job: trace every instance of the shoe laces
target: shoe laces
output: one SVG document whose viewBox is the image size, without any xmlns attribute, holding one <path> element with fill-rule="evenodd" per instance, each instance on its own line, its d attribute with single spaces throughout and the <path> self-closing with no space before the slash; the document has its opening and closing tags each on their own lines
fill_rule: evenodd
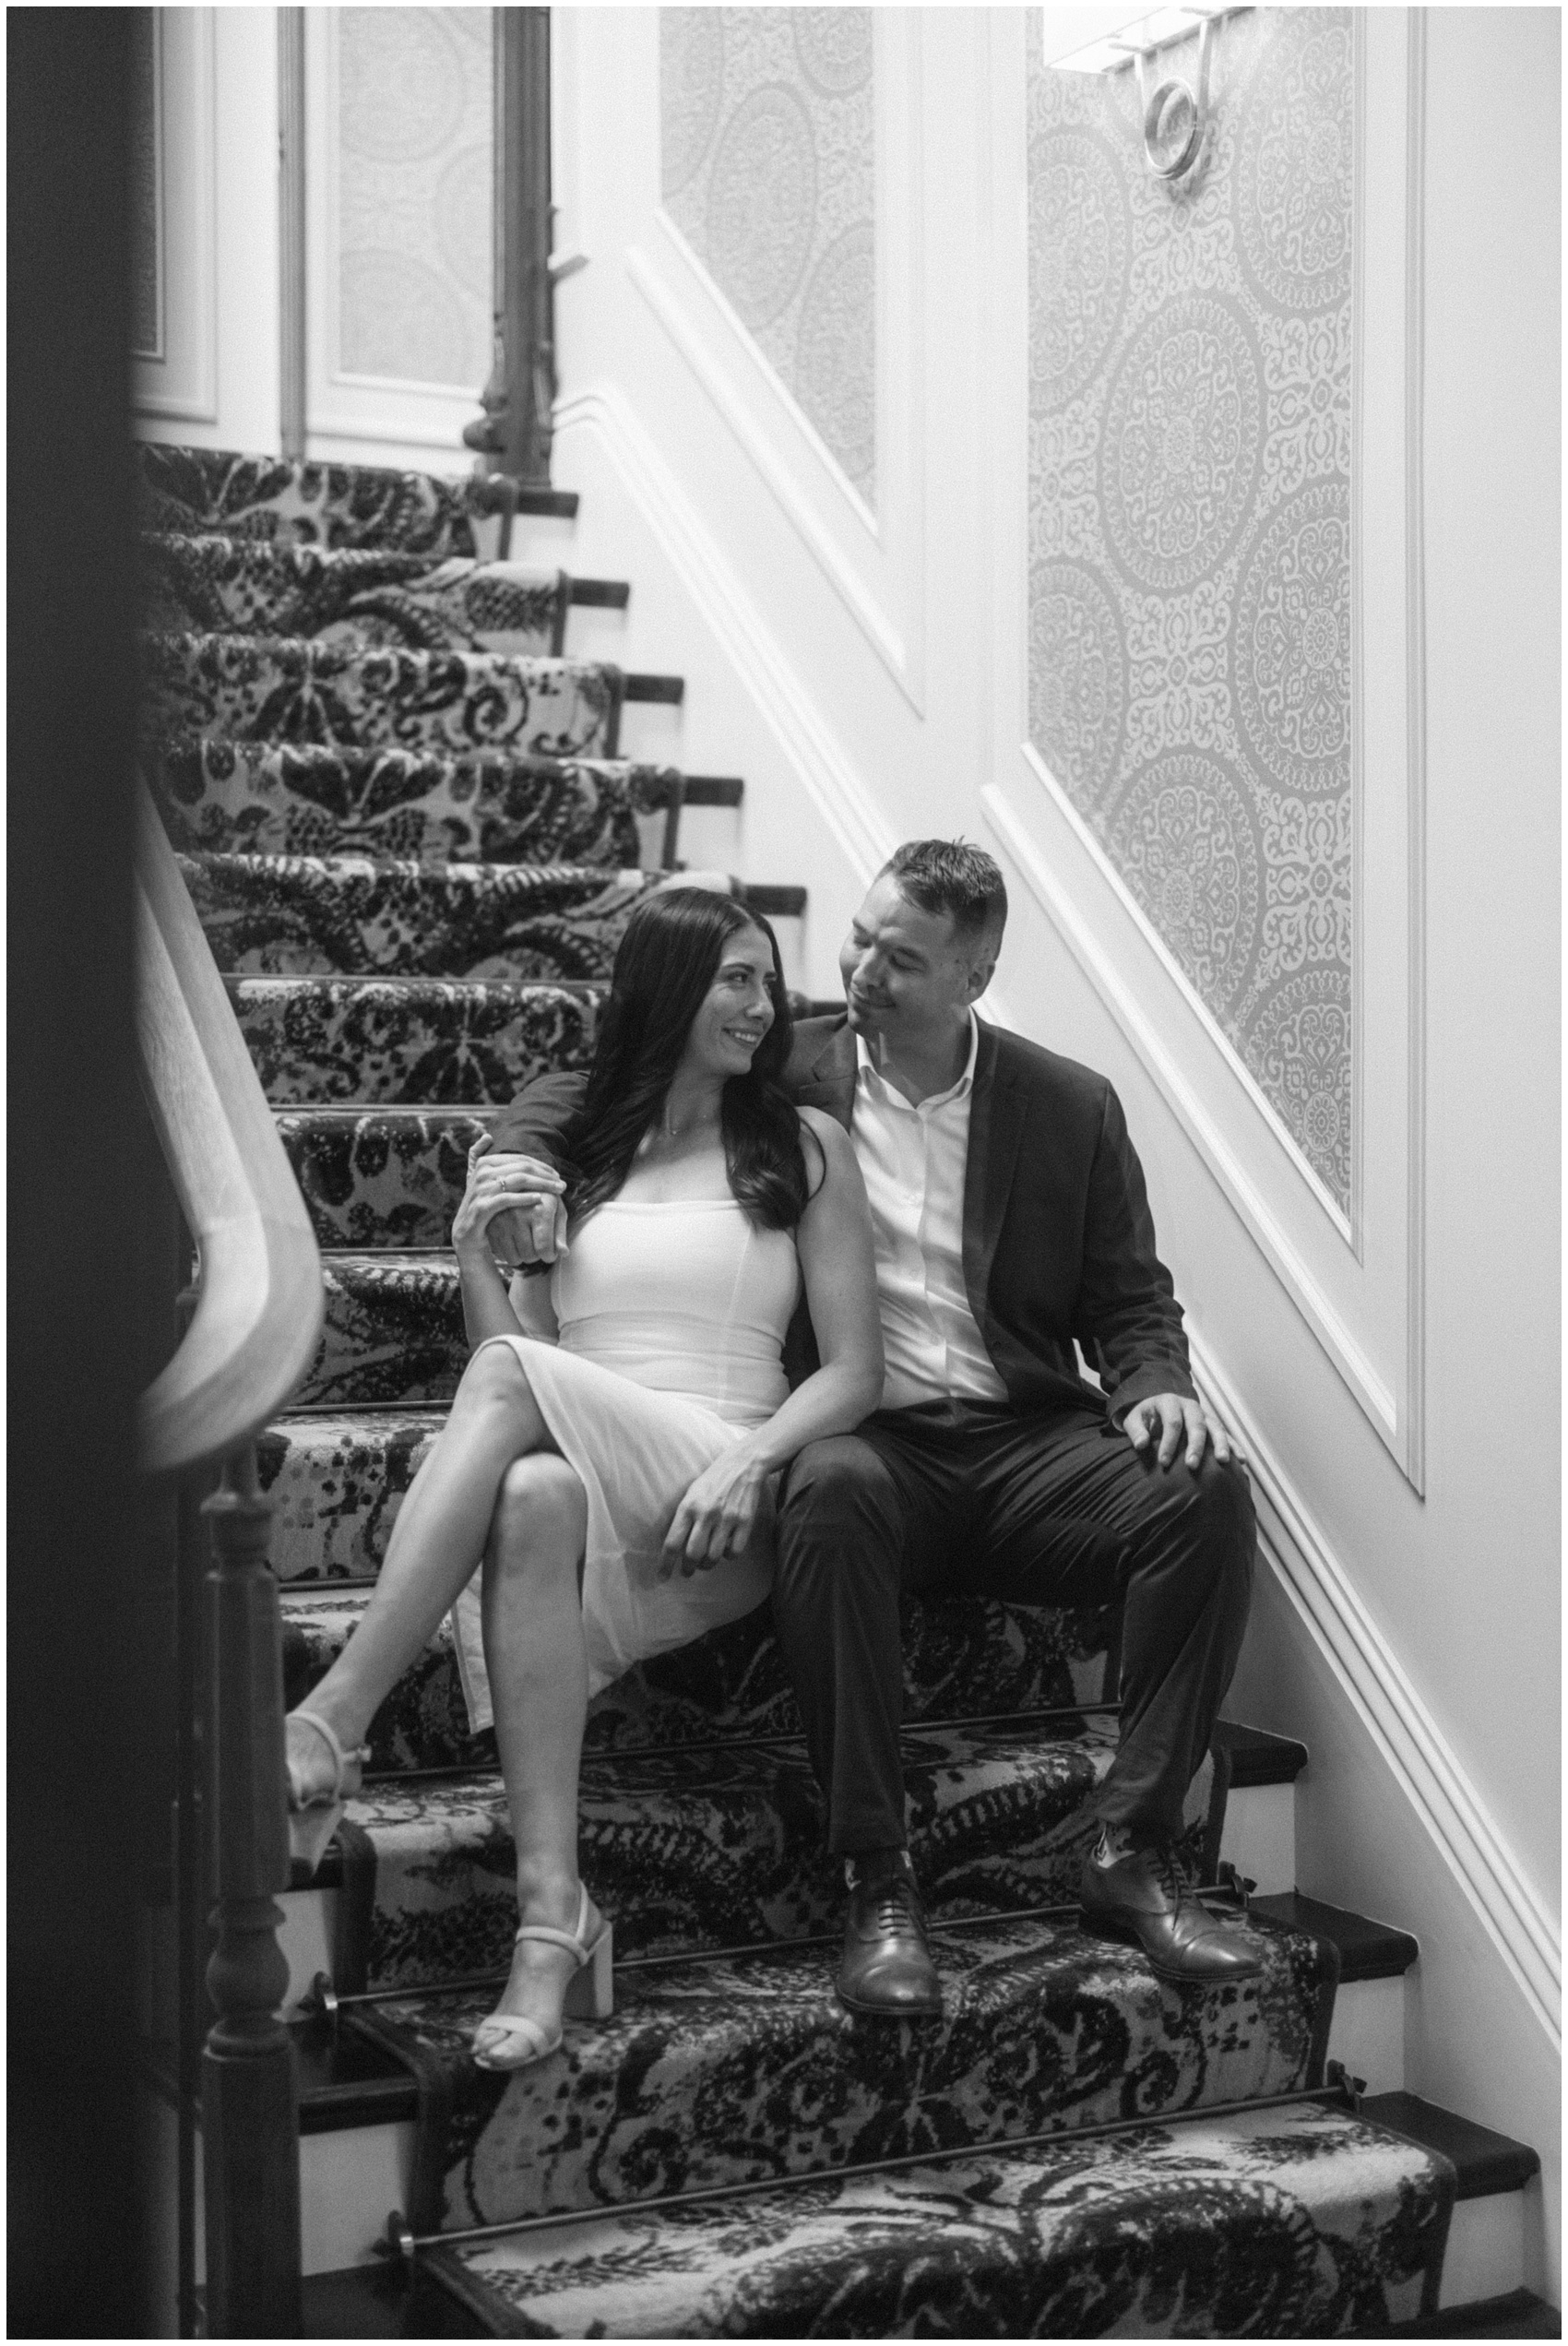
<svg viewBox="0 0 1568 2346">
<path fill-rule="evenodd" d="M 917 1920 L 914 1885 L 906 1875 L 900 1872 L 890 1876 L 873 1893 L 876 1900 L 876 1928 L 885 1935 L 893 1933 L 900 1927 L 913 1928 Z"/>
</svg>

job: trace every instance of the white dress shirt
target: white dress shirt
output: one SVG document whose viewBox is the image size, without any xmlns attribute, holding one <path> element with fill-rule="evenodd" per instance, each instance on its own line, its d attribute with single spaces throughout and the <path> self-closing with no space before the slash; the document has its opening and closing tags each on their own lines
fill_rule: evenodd
<svg viewBox="0 0 1568 2346">
<path fill-rule="evenodd" d="M 968 1060 L 954 1086 L 914 1105 L 879 1075 L 862 1037 L 856 1036 L 858 1069 L 850 1136 L 870 1200 L 885 1364 L 882 1408 L 897 1409 L 947 1398 L 1006 1402 L 1006 1388 L 991 1362 L 968 1304 L 962 1262 L 965 1175 L 979 1027 L 970 1012 Z"/>
</svg>

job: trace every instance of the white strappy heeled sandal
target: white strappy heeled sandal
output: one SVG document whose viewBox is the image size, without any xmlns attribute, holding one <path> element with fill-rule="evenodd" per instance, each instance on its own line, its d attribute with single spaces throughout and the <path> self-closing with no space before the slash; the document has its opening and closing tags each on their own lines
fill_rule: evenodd
<svg viewBox="0 0 1568 2346">
<path fill-rule="evenodd" d="M 573 1934 L 550 1925 L 522 1924 L 516 1933 L 514 1942 L 535 1941 L 563 1947 L 576 1958 L 576 1967 L 565 1987 L 562 2017 L 600 2020 L 610 2018 L 613 2010 L 612 1924 L 601 1916 L 591 1942 L 588 1935 L 592 1907 L 586 1889 L 580 1887 L 576 1928 Z M 559 2025 L 552 2036 L 532 2018 L 496 2011 L 477 2025 L 473 2038 L 475 2062 L 478 2066 L 493 2071 L 517 2070 L 545 2058 L 561 2047 L 564 2032 Z M 495 2031 L 500 2042 L 492 2046 L 481 2046 L 486 2030 Z M 503 2041 L 516 2040 L 517 2051 Z"/>
<path fill-rule="evenodd" d="M 290 1721 L 300 1721 L 309 1726 L 324 1740 L 333 1758 L 334 1775 L 331 1789 L 306 1796 L 292 1762 L 287 1762 L 289 1780 L 289 1827 L 291 1856 L 315 1873 L 342 1816 L 344 1799 L 360 1790 L 360 1771 L 371 1754 L 366 1745 L 346 1752 L 327 1719 L 303 1705 L 287 1715 L 285 1732 Z"/>
</svg>

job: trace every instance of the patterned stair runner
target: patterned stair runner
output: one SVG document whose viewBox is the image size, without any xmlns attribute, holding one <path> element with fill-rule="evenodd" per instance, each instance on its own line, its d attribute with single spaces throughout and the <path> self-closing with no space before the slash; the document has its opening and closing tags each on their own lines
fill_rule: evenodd
<svg viewBox="0 0 1568 2346">
<path fill-rule="evenodd" d="M 946 2160 L 659 2211 L 622 2213 L 436 2250 L 431 2261 L 494 2334 L 547 2337 L 1306 2337 L 1336 2336 L 1434 2314 L 1456 2179 L 1447 2161 L 1380 2126 L 1305 2104 L 1011 2151 L 991 2147 Z"/>
<path fill-rule="evenodd" d="M 463 649 L 558 657 L 562 652 L 572 583 L 565 573 L 455 556 L 434 564 L 425 555 L 360 547 L 332 548 L 282 545 L 248 538 L 148 532 L 141 541 L 143 624 L 160 632 L 256 633 L 333 640 L 361 648 L 389 643 L 427 649 Z"/>
<path fill-rule="evenodd" d="M 505 1966 L 516 1917 L 511 1833 L 492 1733 L 470 1733 L 445 1625 L 372 1723 L 370 1769 L 318 1879 L 335 1889 L 337 2026 L 401 2062 L 421 2083 L 413 2224 L 450 2231 L 551 2214 L 550 2229 L 452 2242 L 434 2267 L 497 2334 L 1229 2333 L 1315 2334 L 1405 2316 L 1432 2304 L 1454 2182 L 1440 2161 L 1338 2108 L 1267 2099 L 1320 2090 L 1338 1966 L 1332 1945 L 1262 1923 L 1258 1977 L 1210 1990 L 1157 1982 L 1138 1951 L 1085 1936 L 1075 1906 L 1090 1802 L 1114 1751 L 1115 1614 L 950 1601 L 907 1609 L 905 1745 L 913 1852 L 932 1912 L 946 2011 L 923 2028 L 853 2020 L 830 1985 L 841 1889 L 767 1609 L 632 1672 L 591 1704 L 580 1795 L 583 1872 L 617 1926 L 617 2010 L 601 2027 L 569 2024 L 561 2056 L 509 2078 L 477 2070 L 466 2047 Z M 679 697 L 680 685 L 564 656 L 562 578 L 498 564 L 493 488 L 391 472 L 162 448 L 140 455 L 148 591 L 143 760 L 323 1244 L 327 1324 L 296 1400 L 258 1444 L 283 1594 L 286 1695 L 297 1702 L 355 1630 L 403 1500 L 467 1357 L 448 1230 L 473 1137 L 534 1074 L 585 1065 L 620 931 L 647 887 L 638 822 L 682 801 L 682 777 L 615 756 L 623 700 Z M 1191 1788 L 1186 1856 L 1213 1869 L 1229 1777 L 1221 1753 Z M 516 597 L 550 649 L 485 647 L 528 632 Z M 747 901 L 798 911 L 801 891 L 754 888 Z M 734 804 L 738 785 L 709 781 L 708 803 Z"/>
<path fill-rule="evenodd" d="M 456 755 L 409 748 L 347 749 L 327 744 L 280 744 L 185 734 L 158 741 L 142 760 L 173 844 L 188 851 L 313 855 L 359 851 L 423 862 L 570 863 L 627 867 L 641 861 L 638 818 L 665 807 L 681 778 L 668 768 L 620 760 L 545 758 L 498 751 Z"/>
</svg>

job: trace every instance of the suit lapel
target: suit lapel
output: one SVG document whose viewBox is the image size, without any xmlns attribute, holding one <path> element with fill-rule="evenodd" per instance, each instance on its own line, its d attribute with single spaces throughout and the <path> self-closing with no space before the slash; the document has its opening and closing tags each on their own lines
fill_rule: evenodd
<svg viewBox="0 0 1568 2346">
<path fill-rule="evenodd" d="M 791 1087 L 796 1102 L 821 1107 L 834 1116 L 847 1131 L 850 1128 L 858 1065 L 855 1037 L 845 1019 L 835 1030 L 825 1047 L 810 1064 L 804 1077 Z"/>
<path fill-rule="evenodd" d="M 963 1263 L 967 1293 L 977 1324 L 984 1337 L 988 1323 L 986 1298 L 992 1268 L 1011 1191 L 1028 1108 L 1028 1095 L 1016 1085 L 1015 1072 L 1000 1063 L 997 1031 L 981 1022 L 972 1095 L 965 1181 L 963 1233 Z"/>
</svg>

